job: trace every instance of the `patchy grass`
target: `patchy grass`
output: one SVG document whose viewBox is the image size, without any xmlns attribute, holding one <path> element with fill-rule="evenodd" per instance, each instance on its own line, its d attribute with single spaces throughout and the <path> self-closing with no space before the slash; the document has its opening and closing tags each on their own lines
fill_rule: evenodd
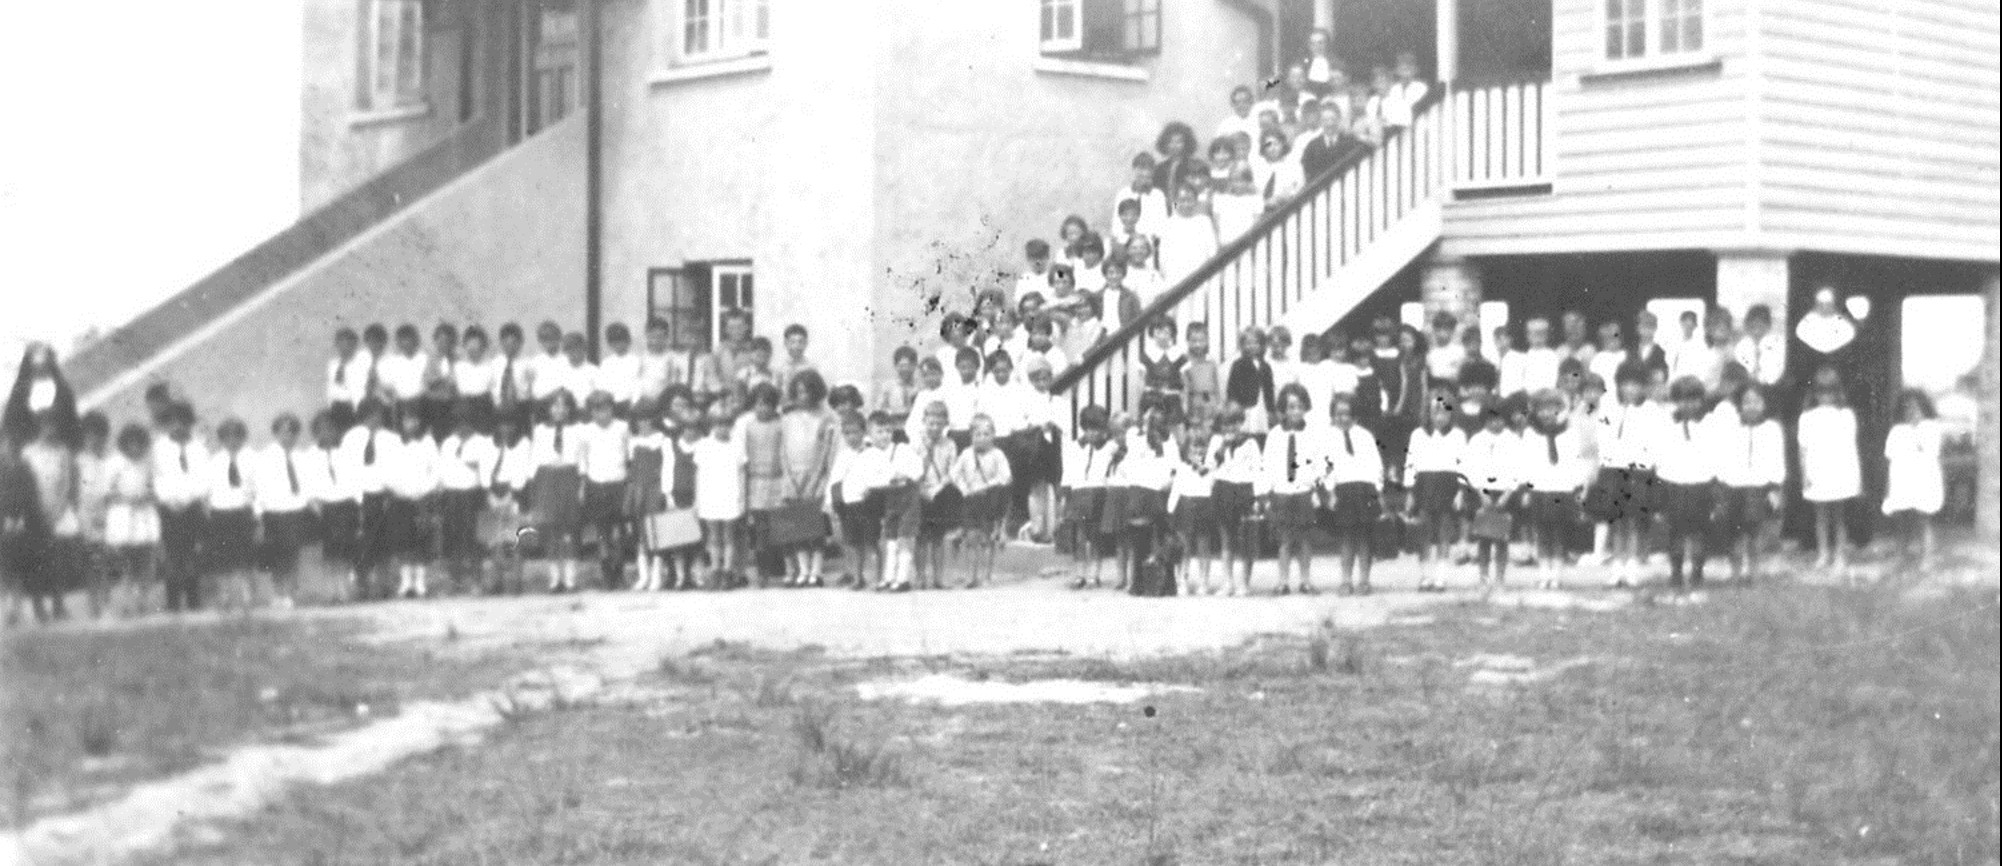
<svg viewBox="0 0 2002 866">
<path fill-rule="evenodd" d="M 402 702 L 416 697 L 457 697 L 496 682 L 509 667 L 502 655 L 442 655 L 406 645 L 381 646 L 353 639 L 359 625 L 332 621 L 235 619 L 200 625 L 165 624 L 96 631 L 10 631 L 0 641 L 0 768 L 6 775 L 5 827 L 20 827 L 40 816 L 76 810 L 115 797 L 135 782 L 172 774 L 215 759 L 233 745 L 254 741 L 306 739 L 395 713 Z"/>
<path fill-rule="evenodd" d="M 161 862 L 789 862 L 1530 864 L 1597 863 L 1993 863 L 1998 855 L 1998 616 L 1992 589 L 1910 602 L 1887 590 L 1762 586 L 1690 606 L 1641 606 L 1602 615 L 1517 611 L 1472 604 L 1444 610 L 1427 626 L 1270 637 L 1231 651 L 1129 661 L 1076 657 L 957 660 L 961 675 L 1019 681 L 1056 677 L 1195 685 L 1136 705 L 914 705 L 856 700 L 853 682 L 938 670 L 939 660 L 846 662 L 725 645 L 665 662 L 653 680 L 668 696 L 652 704 L 529 713 L 477 750 L 445 749 L 377 777 L 296 794 L 224 831 L 222 844 L 161 854 Z M 1482 658 L 1533 660 L 1522 678 L 1478 678 Z"/>
</svg>

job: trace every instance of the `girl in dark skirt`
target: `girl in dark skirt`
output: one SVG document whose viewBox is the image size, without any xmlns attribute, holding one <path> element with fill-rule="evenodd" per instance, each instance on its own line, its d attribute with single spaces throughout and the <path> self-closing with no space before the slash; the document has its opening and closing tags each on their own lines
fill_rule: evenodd
<svg viewBox="0 0 2002 866">
<path fill-rule="evenodd" d="M 1306 420 L 1313 404 L 1305 389 L 1296 383 L 1283 387 L 1277 399 L 1282 421 L 1266 437 L 1264 466 L 1268 519 L 1277 537 L 1282 595 L 1291 592 L 1314 593 L 1310 568 L 1311 545 L 1308 537 L 1316 522 L 1314 498 L 1328 467 L 1322 438 L 1308 429 Z"/>
<path fill-rule="evenodd" d="M 229 418 L 219 424 L 215 433 L 221 449 L 212 457 L 207 480 L 208 501 L 207 534 L 202 548 L 207 552 L 207 569 L 219 588 L 245 608 L 251 604 L 251 576 L 257 561 L 257 522 L 252 506 L 252 474 L 256 468 L 252 457 L 245 449 L 247 429 L 241 420 Z"/>
<path fill-rule="evenodd" d="M 1117 444 L 1109 440 L 1107 435 L 1108 413 L 1102 406 L 1086 406 L 1078 413 L 1076 439 L 1068 443 L 1062 460 L 1064 469 L 1062 532 L 1069 535 L 1075 573 L 1073 588 L 1101 586 L 1102 561 L 1099 554 L 1098 530 L 1105 507 L 1106 485 L 1118 452 Z"/>
<path fill-rule="evenodd" d="M 1214 515 L 1220 544 L 1221 557 L 1232 597 L 1248 594 L 1252 566 L 1258 557 L 1260 540 L 1257 529 L 1263 522 L 1255 512 L 1258 507 L 1257 488 L 1262 483 L 1263 451 L 1260 441 L 1244 432 L 1244 409 L 1233 404 L 1225 404 L 1218 412 L 1215 420 L 1216 434 L 1204 459 L 1212 469 L 1211 509 Z"/>
<path fill-rule="evenodd" d="M 390 412 L 386 404 L 368 399 L 358 411 L 361 424 L 347 432 L 343 440 L 341 466 L 357 489 L 358 517 L 355 539 L 355 585 L 359 598 L 376 598 L 388 595 L 376 574 L 377 568 L 389 559 L 387 510 L 390 496 L 386 483 L 389 461 L 398 441 L 397 433 L 388 427 Z"/>
<path fill-rule="evenodd" d="M 1166 501 L 1177 457 L 1166 419 L 1158 410 L 1149 410 L 1142 421 L 1144 433 L 1136 439 L 1131 438 L 1107 485 L 1108 497 L 1100 529 L 1115 540 L 1120 589 L 1127 589 L 1139 580 L 1143 553 L 1158 548 L 1159 532 L 1166 520 Z"/>
<path fill-rule="evenodd" d="M 309 453 L 299 448 L 302 426 L 296 416 L 286 413 L 275 419 L 271 428 L 274 441 L 266 455 L 255 488 L 262 534 L 261 565 L 270 576 L 278 606 L 293 607 L 296 593 L 300 554 L 311 534 L 310 490 L 307 465 L 310 461 Z"/>
<path fill-rule="evenodd" d="M 959 528 L 963 493 L 951 483 L 951 469 L 958 456 L 957 445 L 947 436 L 948 412 L 943 402 L 934 402 L 923 408 L 923 440 L 915 445 L 923 460 L 923 471 L 918 487 L 920 498 L 920 524 L 915 553 L 915 582 L 917 588 L 943 588 L 946 539 Z"/>
<path fill-rule="evenodd" d="M 1768 417 L 1767 392 L 1763 386 L 1755 384 L 1740 391 L 1737 400 L 1737 422 L 1720 424 L 1712 455 L 1716 461 L 1719 486 L 1717 525 L 1731 544 L 1732 580 L 1748 580 L 1760 575 L 1760 554 L 1777 509 L 1781 488 L 1785 481 L 1784 432 L 1779 423 Z"/>
<path fill-rule="evenodd" d="M 451 432 L 439 446 L 437 509 L 439 517 L 439 548 L 453 586 L 459 588 L 471 585 L 482 572 L 485 549 L 479 534 L 479 519 L 487 503 L 487 483 L 498 454 L 493 438 L 478 431 L 477 411 L 462 402 L 454 411 Z"/>
<path fill-rule="evenodd" d="M 881 531 L 880 499 L 871 496 L 866 470 L 869 448 L 866 419 L 856 411 L 844 410 L 838 419 L 843 446 L 837 454 L 830 476 L 827 498 L 837 531 L 851 588 L 861 590 L 873 585 L 870 576 L 879 572 L 882 564 L 880 557 L 875 558 L 876 571 L 871 571 L 870 560 L 879 542 Z"/>
<path fill-rule="evenodd" d="M 1587 481 L 1593 467 L 1587 456 L 1585 432 L 1566 420 L 1567 399 L 1553 388 L 1538 392 L 1532 400 L 1533 420 L 1524 439 L 1522 461 L 1529 489 L 1527 511 L 1531 523 L 1543 589 L 1556 588 L 1564 577 L 1566 544 L 1569 531 L 1580 517 L 1578 492 Z"/>
<path fill-rule="evenodd" d="M 1008 459 L 997 447 L 992 419 L 984 414 L 977 414 L 969 424 L 970 449 L 957 456 L 952 473 L 953 486 L 965 492 L 961 504 L 962 537 L 968 549 L 969 573 L 967 588 L 974 588 L 992 580 L 996 552 L 1003 537 L 1009 511 L 1012 476 Z"/>
<path fill-rule="evenodd" d="M 608 392 L 598 391 L 588 397 L 589 423 L 580 427 L 583 448 L 579 465 L 583 480 L 583 495 L 579 517 L 581 525 L 590 527 L 598 545 L 600 581 L 605 589 L 616 589 L 623 584 L 624 565 L 630 558 L 627 551 L 632 535 L 632 518 L 627 509 L 630 445 L 631 439 L 629 423 L 619 419 L 616 402 Z"/>
<path fill-rule="evenodd" d="M 438 444 L 427 433 L 423 419 L 415 413 L 405 413 L 399 424 L 400 440 L 392 450 L 385 475 L 389 496 L 385 511 L 383 550 L 396 563 L 399 577 L 397 596 L 414 598 L 428 595 L 428 569 L 432 558 L 432 535 L 436 522 L 435 499 L 438 489 L 438 465 L 441 458 Z"/>
<path fill-rule="evenodd" d="M 1182 595 L 1216 594 L 1219 588 L 1213 570 L 1218 533 L 1216 514 L 1211 501 L 1215 483 L 1210 474 L 1212 466 L 1206 459 L 1211 447 L 1209 436 L 1191 432 L 1183 443 L 1181 457 L 1173 468 L 1171 523 L 1184 554 L 1182 568 L 1177 577 Z"/>
<path fill-rule="evenodd" d="M 1380 496 L 1384 474 L 1383 461 L 1374 434 L 1356 423 L 1351 398 L 1337 394 L 1330 402 L 1331 431 L 1328 445 L 1328 479 L 1333 495 L 1332 509 L 1328 519 L 1342 573 L 1343 594 L 1371 592 L 1370 575 L 1374 559 L 1371 548 L 1372 531 L 1383 512 Z"/>
<path fill-rule="evenodd" d="M 1437 572 L 1446 563 L 1449 549 L 1458 536 L 1458 502 L 1466 482 L 1458 469 L 1467 447 L 1466 434 L 1454 423 L 1455 409 L 1453 402 L 1437 398 L 1430 408 L 1425 427 L 1413 434 L 1407 446 L 1404 473 L 1410 492 L 1407 507 L 1407 515 L 1424 533 L 1420 551 L 1420 591 L 1443 591 L 1444 584 Z"/>
<path fill-rule="evenodd" d="M 573 591 L 576 587 L 577 564 L 574 560 L 580 523 L 582 479 L 579 467 L 584 439 L 582 425 L 574 423 L 575 402 L 565 390 L 549 401 L 544 421 L 533 430 L 531 445 L 535 468 L 527 485 L 528 517 L 541 536 L 545 554 L 552 562 L 549 587 L 551 592 Z"/>
<path fill-rule="evenodd" d="M 1010 463 L 1017 487 L 1021 491 L 1028 520 L 1023 529 L 1023 540 L 1045 543 L 1052 542 L 1061 516 L 1057 511 L 1057 492 L 1063 480 L 1064 427 L 1069 421 L 1069 404 L 1048 391 L 1054 376 L 1049 361 L 1032 353 L 1022 366 L 1033 393 L 1028 401 L 1027 428 L 1014 435 L 1022 461 Z"/>
<path fill-rule="evenodd" d="M 330 411 L 322 411 L 314 416 L 309 426 L 315 445 L 304 457 L 310 481 L 308 488 L 317 516 L 315 527 L 323 558 L 331 567 L 349 572 L 351 586 L 360 585 L 353 572 L 360 553 L 359 540 L 361 513 L 359 479 L 359 467 L 349 464 L 341 449 L 342 428 L 336 415 Z"/>
<path fill-rule="evenodd" d="M 1656 471 L 1661 482 L 1659 510 L 1666 532 L 1666 541 L 1671 570 L 1670 584 L 1677 589 L 1683 588 L 1685 559 L 1689 565 L 1689 586 L 1701 587 L 1707 548 L 1707 531 L 1714 509 L 1715 463 L 1709 452 L 1713 438 L 1707 419 L 1707 401 L 1703 383 L 1691 375 L 1673 381 L 1669 393 L 1675 408 L 1665 429 L 1656 435 Z"/>
<path fill-rule="evenodd" d="M 1644 550 L 1645 530 L 1657 509 L 1651 440 L 1661 429 L 1659 410 L 1647 401 L 1649 372 L 1647 366 L 1631 360 L 1615 369 L 1615 404 L 1605 407 L 1596 418 L 1595 439 L 1599 452 L 1598 469 L 1582 503 L 1585 515 L 1607 526 L 1608 586 L 1627 586 L 1639 579 Z"/>
</svg>

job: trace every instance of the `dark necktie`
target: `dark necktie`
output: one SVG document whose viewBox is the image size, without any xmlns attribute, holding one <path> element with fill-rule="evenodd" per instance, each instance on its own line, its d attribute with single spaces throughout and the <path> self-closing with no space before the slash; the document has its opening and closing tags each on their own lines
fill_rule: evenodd
<svg viewBox="0 0 2002 866">
<path fill-rule="evenodd" d="M 345 370 L 348 359 L 338 359 L 334 376 L 334 381 L 336 385 L 344 385 L 346 381 Z"/>
<path fill-rule="evenodd" d="M 1343 428 L 1343 437 L 1346 454 L 1352 457 L 1355 453 L 1353 445 L 1352 434 L 1350 428 Z"/>
<path fill-rule="evenodd" d="M 229 459 L 227 475 L 227 481 L 230 487 L 235 488 L 241 486 L 242 481 L 237 459 L 236 455 L 232 453 Z"/>
<path fill-rule="evenodd" d="M 516 390 L 514 372 L 515 356 L 509 355 L 506 359 L 502 373 L 502 379 L 500 400 L 504 404 L 513 404 L 516 400 Z"/>
<path fill-rule="evenodd" d="M 302 492 L 292 453 L 288 449 L 285 453 L 285 462 L 289 486 L 292 494 L 296 495 Z"/>
<path fill-rule="evenodd" d="M 558 463 L 562 462 L 564 453 L 563 436 L 563 425 L 558 424 L 554 426 L 554 449 Z"/>
<path fill-rule="evenodd" d="M 1547 445 L 1547 459 L 1550 464 L 1554 466 L 1559 462 L 1559 455 L 1557 445 L 1557 433 L 1545 433 Z"/>
<path fill-rule="evenodd" d="M 1286 455 L 1287 479 L 1289 483 L 1295 482 L 1297 477 L 1297 434 L 1291 431 L 1287 431 L 1287 451 Z"/>
<path fill-rule="evenodd" d="M 179 446 L 179 463 L 180 469 L 183 474 L 189 473 L 191 469 L 188 453 L 188 446 L 184 443 Z"/>
<path fill-rule="evenodd" d="M 498 449 L 496 461 L 494 465 L 490 479 L 490 486 L 497 486 L 499 485 L 508 449 L 505 446 Z"/>
<path fill-rule="evenodd" d="M 333 450 L 329 449 L 323 451 L 327 468 L 329 480 L 333 486 L 339 485 L 336 455 Z"/>
<path fill-rule="evenodd" d="M 364 466 L 373 466 L 376 460 L 377 453 L 376 438 L 376 432 L 368 432 L 367 439 L 364 451 Z"/>
<path fill-rule="evenodd" d="M 379 356 L 372 356 L 366 383 L 367 393 L 371 395 L 376 393 L 380 385 L 378 368 L 380 361 Z"/>
</svg>

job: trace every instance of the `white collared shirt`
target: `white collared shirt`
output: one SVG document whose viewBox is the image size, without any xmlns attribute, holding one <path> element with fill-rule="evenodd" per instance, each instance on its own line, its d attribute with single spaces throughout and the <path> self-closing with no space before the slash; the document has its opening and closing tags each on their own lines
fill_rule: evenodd
<svg viewBox="0 0 2002 866">
<path fill-rule="evenodd" d="M 1035 392 L 1029 386 L 1013 380 L 1007 384 L 998 384 L 989 379 L 976 390 L 973 413 L 987 415 L 993 422 L 997 436 L 1004 436 L 1029 426 Z"/>
<path fill-rule="evenodd" d="M 1598 465 L 1605 468 L 1652 468 L 1655 464 L 1654 439 L 1662 430 L 1667 415 L 1661 407 L 1651 403 L 1632 405 L 1609 402 L 1595 418 Z"/>
<path fill-rule="evenodd" d="M 616 421 L 602 425 L 594 423 L 582 425 L 579 437 L 582 441 L 578 462 L 586 480 L 598 483 L 623 483 L 626 479 L 631 437 L 627 425 Z"/>
<path fill-rule="evenodd" d="M 343 502 L 358 502 L 361 497 L 360 476 L 356 468 L 350 465 L 342 447 L 338 444 L 332 448 L 315 447 L 295 455 L 309 496 L 313 502 L 320 504 Z"/>
<path fill-rule="evenodd" d="M 1094 447 L 1088 446 L 1078 440 L 1072 439 L 1064 442 L 1062 474 L 1062 487 L 1074 489 L 1086 489 L 1106 486 L 1112 470 L 1114 459 L 1119 446 L 1110 439 Z"/>
<path fill-rule="evenodd" d="M 258 467 L 255 453 L 247 450 L 232 452 L 225 449 L 214 452 L 202 476 L 207 495 L 207 502 L 211 511 L 234 511 L 251 509 L 254 498 L 254 475 Z"/>
<path fill-rule="evenodd" d="M 574 466 L 580 465 L 584 446 L 584 425 L 577 423 L 564 424 L 560 433 L 555 425 L 548 423 L 536 425 L 530 437 L 532 448 L 532 463 L 536 467 L 563 465 Z"/>
<path fill-rule="evenodd" d="M 641 360 L 638 355 L 629 352 L 625 354 L 606 354 L 596 369 L 593 388 L 609 393 L 615 402 L 626 404 L 634 403 L 641 395 Z M 656 391 L 648 396 L 658 396 Z"/>
<path fill-rule="evenodd" d="M 305 510 L 311 502 L 314 482 L 312 464 L 319 462 L 311 449 L 288 450 L 274 442 L 254 455 L 255 476 L 253 483 L 256 510 L 260 513 L 290 513 Z"/>
<path fill-rule="evenodd" d="M 1329 486 L 1350 483 L 1365 483 L 1381 487 L 1384 475 L 1382 456 L 1376 440 L 1369 430 L 1359 425 L 1351 424 L 1348 428 L 1332 427 L 1323 433 L 1327 466 L 1326 480 Z"/>
<path fill-rule="evenodd" d="M 524 396 L 528 399 L 539 402 L 545 400 L 564 388 L 568 381 L 566 370 L 570 365 L 567 358 L 560 353 L 536 353 L 526 360 L 528 389 Z"/>
<path fill-rule="evenodd" d="M 642 351 L 638 356 L 638 386 L 642 395 L 658 397 L 670 384 L 687 384 L 687 364 L 680 354 L 671 350 L 657 354 Z"/>
<path fill-rule="evenodd" d="M 1785 481 L 1784 431 L 1776 420 L 1766 419 L 1752 426 L 1740 422 L 1716 424 L 1710 452 L 1715 462 L 1715 474 L 1718 481 L 1728 486 L 1740 488 L 1778 486 Z"/>
<path fill-rule="evenodd" d="M 1294 432 L 1281 426 L 1268 431 L 1264 445 L 1265 459 L 1263 463 L 1266 488 L 1274 495 L 1290 495 L 1310 492 L 1329 472 L 1325 432 L 1310 426 Z"/>
<path fill-rule="evenodd" d="M 377 377 L 383 388 L 396 400 L 413 400 L 423 395 L 425 369 L 428 364 L 428 356 L 420 349 L 416 354 L 407 355 L 395 351 L 381 359 L 377 367 Z"/>
<path fill-rule="evenodd" d="M 1411 483 L 1421 472 L 1458 472 L 1468 441 L 1464 432 L 1457 427 L 1450 426 L 1443 434 L 1424 428 L 1413 432 L 1407 448 L 1404 470 L 1406 484 Z"/>
<path fill-rule="evenodd" d="M 1567 424 L 1565 428 L 1550 437 L 1531 426 L 1518 436 L 1517 455 L 1522 480 L 1534 490 L 1548 492 L 1562 492 L 1574 490 L 1584 485 L 1595 468 L 1586 455 L 1587 437 L 1577 424 Z M 1551 457 L 1554 444 L 1555 460 Z"/>
<path fill-rule="evenodd" d="M 490 394 L 496 392 L 499 381 L 500 366 L 497 358 L 489 355 L 476 360 L 462 358 L 454 361 L 451 370 L 451 376 L 457 393 L 465 396 Z"/>
<path fill-rule="evenodd" d="M 178 443 L 165 436 L 156 437 L 152 450 L 155 495 L 158 503 L 173 509 L 183 509 L 205 501 L 207 488 L 205 471 L 209 461 L 208 450 L 197 442 Z"/>
<path fill-rule="evenodd" d="M 373 359 L 369 352 L 359 349 L 345 360 L 336 357 L 329 360 L 327 374 L 327 399 L 330 404 L 357 405 L 367 397 L 368 371 Z"/>
<path fill-rule="evenodd" d="M 484 435 L 474 434 L 463 437 L 455 433 L 446 437 L 439 445 L 438 475 L 442 489 L 459 491 L 483 489 L 489 486 L 488 480 L 499 452 L 492 438 Z"/>
<path fill-rule="evenodd" d="M 1756 338 L 1748 334 L 1740 338 L 1733 349 L 1734 358 L 1757 383 L 1769 385 L 1777 383 L 1784 372 L 1784 341 L 1781 335 L 1769 332 L 1765 336 Z"/>
<path fill-rule="evenodd" d="M 388 471 L 387 460 L 389 453 L 399 442 L 399 436 L 390 430 L 379 429 L 372 432 L 365 426 L 357 426 L 348 431 L 341 443 L 343 474 L 352 474 L 352 486 L 363 495 L 385 492 Z M 369 461 L 371 441 L 373 444 L 373 462 Z"/>
<path fill-rule="evenodd" d="M 1254 485 L 1254 493 L 1264 493 L 1265 476 L 1263 466 L 1263 447 L 1257 438 L 1246 436 L 1235 446 L 1229 445 L 1221 435 L 1211 442 L 1205 461 L 1213 468 L 1210 474 L 1212 481 Z"/>
<path fill-rule="evenodd" d="M 1715 480 L 1716 456 L 1709 450 L 1716 443 L 1709 417 L 1702 417 L 1680 420 L 1670 414 L 1661 418 L 1655 440 L 1655 472 L 1663 482 L 1686 485 L 1705 484 Z"/>
<path fill-rule="evenodd" d="M 410 500 L 420 499 L 438 490 L 438 474 L 439 452 L 436 442 L 426 434 L 407 440 L 397 438 L 390 446 L 384 474 L 385 486 L 394 497 Z"/>
</svg>

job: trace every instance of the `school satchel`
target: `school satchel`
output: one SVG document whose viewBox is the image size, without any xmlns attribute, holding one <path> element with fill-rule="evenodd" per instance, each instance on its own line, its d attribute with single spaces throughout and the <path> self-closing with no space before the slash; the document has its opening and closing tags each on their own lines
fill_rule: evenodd
<svg viewBox="0 0 2002 866">
<path fill-rule="evenodd" d="M 771 512 L 766 522 L 765 543 L 774 546 L 785 546 L 805 544 L 824 540 L 829 534 L 828 523 L 817 502 L 809 500 L 791 500 Z"/>
<path fill-rule="evenodd" d="M 1488 503 L 1482 505 L 1477 511 L 1469 525 L 1469 536 L 1477 540 L 1495 542 L 1507 542 L 1513 531 L 1512 515 L 1499 503 Z"/>
<path fill-rule="evenodd" d="M 646 530 L 653 550 L 670 550 L 688 547 L 701 543 L 702 537 L 701 528 L 693 509 L 672 509 L 651 514 L 646 519 Z"/>
<path fill-rule="evenodd" d="M 1381 560 L 1397 558 L 1402 553 L 1406 542 L 1408 526 L 1402 515 L 1386 512 L 1379 516 L 1372 529 L 1371 542 L 1371 551 L 1373 558 Z"/>
</svg>

